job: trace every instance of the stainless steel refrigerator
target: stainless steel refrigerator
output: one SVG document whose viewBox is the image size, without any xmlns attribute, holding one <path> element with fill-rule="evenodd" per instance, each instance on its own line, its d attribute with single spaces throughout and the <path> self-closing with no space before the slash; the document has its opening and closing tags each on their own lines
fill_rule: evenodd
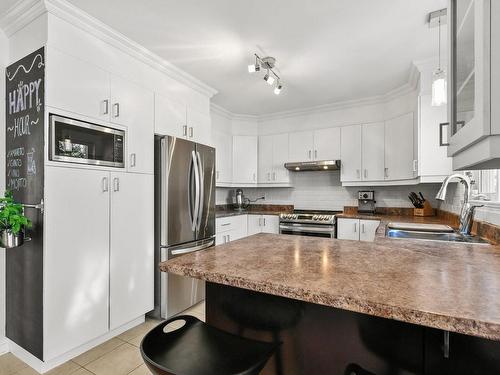
<svg viewBox="0 0 500 375">
<path fill-rule="evenodd" d="M 186 277 L 160 272 L 157 266 L 159 262 L 211 247 L 215 245 L 215 148 L 170 136 L 155 136 L 155 262 L 156 269 L 155 280 L 155 309 L 153 315 L 163 318 L 168 318 L 203 300 L 205 296 L 205 285 L 202 281 Z"/>
</svg>

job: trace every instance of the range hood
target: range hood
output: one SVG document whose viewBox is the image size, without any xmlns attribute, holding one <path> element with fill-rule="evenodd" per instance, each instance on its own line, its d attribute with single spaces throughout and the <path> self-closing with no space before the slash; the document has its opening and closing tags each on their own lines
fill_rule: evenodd
<svg viewBox="0 0 500 375">
<path fill-rule="evenodd" d="M 314 171 L 335 170 L 339 170 L 341 165 L 340 160 L 323 160 L 321 161 L 299 162 L 295 162 L 285 163 L 284 165 L 286 169 L 297 172 L 302 171 Z"/>
</svg>

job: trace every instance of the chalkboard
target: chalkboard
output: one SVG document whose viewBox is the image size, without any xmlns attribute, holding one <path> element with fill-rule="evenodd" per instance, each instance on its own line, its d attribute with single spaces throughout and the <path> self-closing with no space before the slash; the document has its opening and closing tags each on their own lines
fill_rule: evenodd
<svg viewBox="0 0 500 375">
<path fill-rule="evenodd" d="M 41 203 L 44 193 L 44 145 L 45 105 L 44 101 L 45 79 L 45 57 L 43 47 L 6 68 L 6 149 L 6 189 L 12 191 L 16 202 L 32 205 Z M 7 337 L 40 359 L 43 359 L 43 215 L 40 209 L 25 208 L 25 215 L 32 221 L 33 227 L 25 234 L 32 239 L 19 247 L 6 250 L 6 333 Z"/>
</svg>

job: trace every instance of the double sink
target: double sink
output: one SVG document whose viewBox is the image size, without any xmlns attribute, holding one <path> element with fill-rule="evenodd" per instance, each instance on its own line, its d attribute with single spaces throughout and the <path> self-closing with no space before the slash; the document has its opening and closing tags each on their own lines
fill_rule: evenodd
<svg viewBox="0 0 500 375">
<path fill-rule="evenodd" d="M 489 243 L 476 236 L 462 234 L 456 231 L 452 228 L 450 226 L 438 224 L 399 223 L 398 221 L 393 223 L 389 223 L 386 228 L 386 237 L 397 239 L 413 239 L 437 241 L 457 242 L 464 243 L 487 244 Z"/>
</svg>

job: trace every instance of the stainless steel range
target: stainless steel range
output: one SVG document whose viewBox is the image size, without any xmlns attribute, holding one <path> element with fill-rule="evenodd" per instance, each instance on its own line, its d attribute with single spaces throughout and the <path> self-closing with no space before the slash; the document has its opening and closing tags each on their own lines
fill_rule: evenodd
<svg viewBox="0 0 500 375">
<path fill-rule="evenodd" d="M 324 211 L 318 210 L 314 211 L 310 210 L 294 210 L 294 213 L 284 213 L 280 214 L 280 234 L 286 234 L 308 236 L 331 238 L 336 238 L 336 214 L 341 213 L 341 211 Z"/>
</svg>

